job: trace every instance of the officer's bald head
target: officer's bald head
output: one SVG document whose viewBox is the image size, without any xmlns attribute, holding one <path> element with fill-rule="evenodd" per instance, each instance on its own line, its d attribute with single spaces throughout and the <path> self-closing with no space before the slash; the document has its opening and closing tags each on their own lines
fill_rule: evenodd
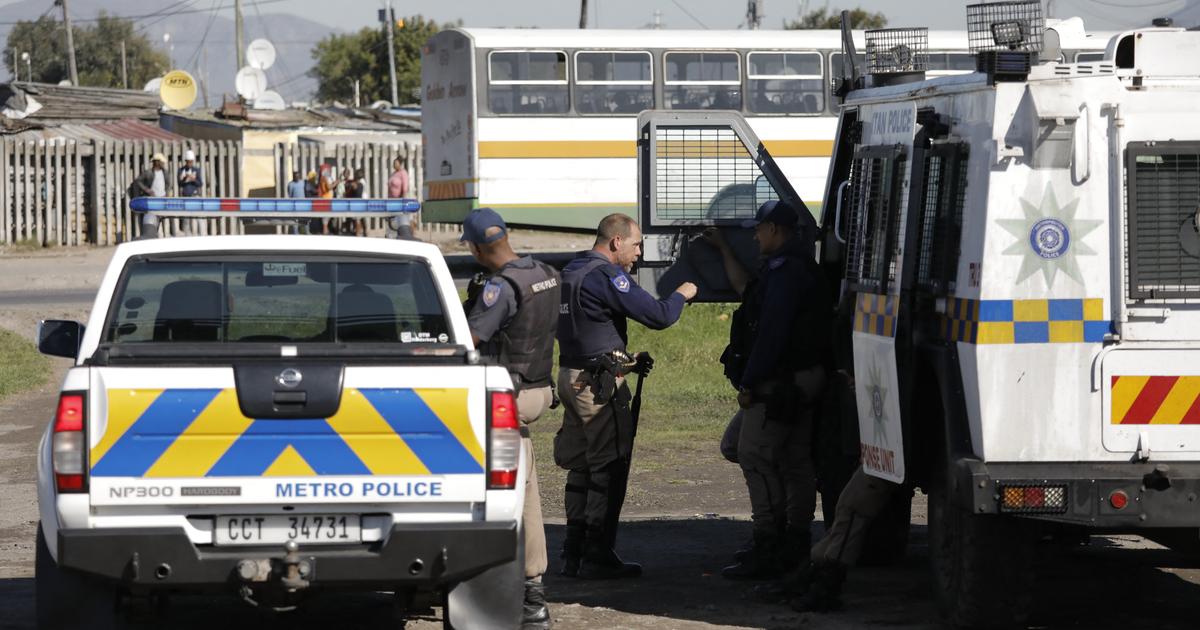
<svg viewBox="0 0 1200 630">
<path fill-rule="evenodd" d="M 636 227 L 638 226 L 637 222 L 631 217 L 622 213 L 613 213 L 603 218 L 598 226 L 595 246 L 604 245 L 610 242 L 614 238 L 618 237 L 623 238 L 628 238 L 632 236 Z"/>
</svg>

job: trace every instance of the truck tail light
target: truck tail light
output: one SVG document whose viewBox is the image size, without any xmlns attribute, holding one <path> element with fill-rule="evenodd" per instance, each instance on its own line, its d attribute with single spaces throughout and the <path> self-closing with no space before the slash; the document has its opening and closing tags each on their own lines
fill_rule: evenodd
<svg viewBox="0 0 1200 630">
<path fill-rule="evenodd" d="M 521 436 L 514 396 L 511 391 L 488 391 L 489 415 L 488 489 L 514 489 L 516 485 L 518 467 L 520 462 Z"/>
<path fill-rule="evenodd" d="M 52 465 L 55 476 L 57 490 L 61 493 L 80 493 L 85 491 L 85 433 L 86 413 L 85 396 L 81 393 L 62 393 L 58 404 L 52 436 Z"/>
<path fill-rule="evenodd" d="M 1022 485 L 1014 484 L 1002 484 L 1000 488 L 1000 511 L 1006 513 L 1063 513 L 1067 511 L 1067 485 L 1035 484 Z"/>
</svg>

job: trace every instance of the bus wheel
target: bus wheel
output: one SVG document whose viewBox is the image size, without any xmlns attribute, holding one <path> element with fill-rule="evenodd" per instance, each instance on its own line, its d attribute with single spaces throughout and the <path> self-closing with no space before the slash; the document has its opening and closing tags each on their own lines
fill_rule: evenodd
<svg viewBox="0 0 1200 630">
<path fill-rule="evenodd" d="M 1032 603 L 1035 547 L 1036 540 L 1026 525 L 1014 519 L 991 515 L 976 515 L 953 505 L 945 491 L 941 490 L 929 496 L 929 544 L 935 590 L 943 618 L 953 627 L 996 630 L 1023 627 Z"/>
</svg>

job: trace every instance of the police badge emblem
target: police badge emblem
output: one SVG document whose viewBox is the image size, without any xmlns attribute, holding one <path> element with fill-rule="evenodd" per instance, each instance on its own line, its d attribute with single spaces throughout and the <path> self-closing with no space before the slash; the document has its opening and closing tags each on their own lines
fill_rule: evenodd
<svg viewBox="0 0 1200 630">
<path fill-rule="evenodd" d="M 629 278 L 625 274 L 621 274 L 612 278 L 612 283 L 617 290 L 622 293 L 628 293 L 631 285 Z"/>
<path fill-rule="evenodd" d="M 485 307 L 491 307 L 497 302 L 500 296 L 501 288 L 498 282 L 490 280 L 484 285 L 481 298 Z"/>
</svg>

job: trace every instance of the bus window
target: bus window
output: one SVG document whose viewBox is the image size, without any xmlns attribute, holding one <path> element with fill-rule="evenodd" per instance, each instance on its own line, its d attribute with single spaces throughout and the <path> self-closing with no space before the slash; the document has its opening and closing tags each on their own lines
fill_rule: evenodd
<svg viewBox="0 0 1200 630">
<path fill-rule="evenodd" d="M 620 52 L 580 51 L 575 54 L 575 79 L 574 96 L 576 111 L 582 114 L 635 114 L 644 110 L 654 108 L 654 95 L 651 54 L 647 52 Z"/>
<path fill-rule="evenodd" d="M 1093 63 L 1103 61 L 1105 54 L 1104 52 L 1081 52 L 1076 54 L 1075 59 L 1075 63 Z"/>
<path fill-rule="evenodd" d="M 489 79 L 488 100 L 491 113 L 506 115 L 519 114 L 561 114 L 569 111 L 566 54 L 558 51 L 494 51 L 489 54 Z"/>
<path fill-rule="evenodd" d="M 747 108 L 754 113 L 815 114 L 824 112 L 824 88 L 821 54 L 815 53 L 758 53 L 748 53 Z"/>
<path fill-rule="evenodd" d="M 742 106 L 739 55 L 734 52 L 669 52 L 664 54 L 665 78 L 664 96 L 666 109 L 729 109 L 740 110 Z"/>
<path fill-rule="evenodd" d="M 843 77 L 848 71 L 843 72 L 842 63 L 843 54 L 839 52 L 834 52 L 829 55 L 830 63 L 830 76 L 836 79 Z M 866 66 L 866 59 L 865 54 L 861 53 L 854 54 L 854 61 L 857 72 L 861 77 L 867 73 Z"/>
<path fill-rule="evenodd" d="M 973 54 L 967 53 L 951 53 L 933 52 L 928 55 L 928 61 L 927 68 L 929 72 L 950 73 L 972 72 L 976 71 L 976 60 Z"/>
</svg>

